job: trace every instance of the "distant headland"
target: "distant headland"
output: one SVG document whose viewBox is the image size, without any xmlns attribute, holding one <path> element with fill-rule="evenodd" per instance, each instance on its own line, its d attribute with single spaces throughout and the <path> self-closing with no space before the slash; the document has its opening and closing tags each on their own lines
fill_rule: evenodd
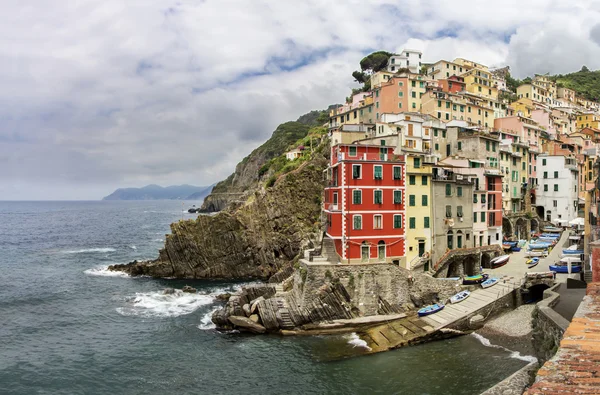
<svg viewBox="0 0 600 395">
<path fill-rule="evenodd" d="M 141 188 L 119 188 L 109 195 L 104 197 L 102 200 L 203 200 L 211 191 L 214 185 L 206 186 L 178 185 L 164 187 L 152 184 Z"/>
</svg>

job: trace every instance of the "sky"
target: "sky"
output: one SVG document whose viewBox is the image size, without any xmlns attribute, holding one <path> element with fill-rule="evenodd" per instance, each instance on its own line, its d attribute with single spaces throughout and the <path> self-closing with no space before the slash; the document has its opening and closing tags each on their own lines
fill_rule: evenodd
<svg viewBox="0 0 600 395">
<path fill-rule="evenodd" d="M 268 138 L 277 125 L 315 109 L 342 102 L 356 84 L 351 76 L 363 56 L 375 50 L 398 52 L 405 48 L 422 50 L 424 62 L 463 57 L 494 67 L 510 66 L 513 75 L 521 78 L 534 73 L 568 73 L 582 68 L 600 69 L 600 1 L 505 0 L 500 4 L 479 1 L 293 0 L 77 0 L 3 0 L 0 20 L 0 200 L 58 200 L 99 199 L 120 187 L 140 187 L 153 182 L 164 186 L 181 184 L 210 185 L 228 176 L 240 160 Z"/>
</svg>

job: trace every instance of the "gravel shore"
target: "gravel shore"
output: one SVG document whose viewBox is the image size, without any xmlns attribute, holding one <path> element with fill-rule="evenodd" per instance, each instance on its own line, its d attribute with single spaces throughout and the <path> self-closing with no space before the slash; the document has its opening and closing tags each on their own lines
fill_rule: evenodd
<svg viewBox="0 0 600 395">
<path fill-rule="evenodd" d="M 503 346 L 511 350 L 516 351 L 523 355 L 536 355 L 532 345 L 532 313 L 535 307 L 535 303 L 530 305 L 524 305 L 512 311 L 493 319 L 484 325 L 484 327 L 476 332 L 478 334 L 490 340 L 492 344 Z"/>
</svg>

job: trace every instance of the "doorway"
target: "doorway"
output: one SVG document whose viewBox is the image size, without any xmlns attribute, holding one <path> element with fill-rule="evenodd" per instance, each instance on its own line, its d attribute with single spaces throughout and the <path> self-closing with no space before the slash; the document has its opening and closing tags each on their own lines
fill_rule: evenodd
<svg viewBox="0 0 600 395">
<path fill-rule="evenodd" d="M 418 244 L 418 256 L 421 257 L 424 255 L 425 251 L 425 241 L 419 241 Z"/>
<path fill-rule="evenodd" d="M 363 242 L 361 246 L 361 262 L 368 262 L 369 260 L 369 246 L 365 243 L 367 242 Z"/>
<path fill-rule="evenodd" d="M 382 240 L 378 242 L 378 260 L 381 262 L 385 262 L 386 258 L 386 246 L 384 241 Z"/>
</svg>

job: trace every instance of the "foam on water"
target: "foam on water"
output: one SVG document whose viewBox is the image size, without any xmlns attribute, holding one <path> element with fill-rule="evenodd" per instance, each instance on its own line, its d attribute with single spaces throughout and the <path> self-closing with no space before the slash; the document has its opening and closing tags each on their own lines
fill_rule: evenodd
<svg viewBox="0 0 600 395">
<path fill-rule="evenodd" d="M 130 245 L 129 247 L 134 250 L 137 250 L 137 247 L 134 245 Z"/>
<path fill-rule="evenodd" d="M 180 290 L 175 290 L 174 294 L 165 294 L 163 289 L 159 291 L 144 293 L 138 293 L 133 297 L 128 298 L 127 302 L 127 306 L 116 308 L 117 312 L 125 316 L 158 317 L 174 317 L 189 314 L 193 312 L 202 306 L 212 304 L 215 298 L 211 295 L 203 294 L 184 293 Z"/>
<path fill-rule="evenodd" d="M 113 248 L 87 248 L 89 249 L 72 250 L 64 251 L 64 253 L 69 254 L 91 253 L 101 253 L 112 252 L 117 251 Z"/>
<path fill-rule="evenodd" d="M 198 328 L 202 330 L 206 330 L 215 329 L 216 325 L 212 322 L 211 318 L 214 312 L 218 310 L 220 308 L 216 307 L 209 311 L 202 317 L 200 325 L 198 325 Z"/>
<path fill-rule="evenodd" d="M 117 277 L 130 277 L 130 275 L 124 272 L 116 271 L 112 271 L 108 270 L 108 265 L 107 265 L 99 267 L 85 270 L 84 273 L 88 275 L 96 276 Z"/>
<path fill-rule="evenodd" d="M 360 338 L 357 334 L 353 332 L 345 337 L 348 339 L 348 344 L 352 345 L 354 349 L 355 348 L 359 347 L 368 349 L 370 352 L 371 348 L 367 345 L 367 342 L 361 339 Z"/>
<path fill-rule="evenodd" d="M 527 362 L 537 362 L 537 358 L 531 356 L 525 355 L 521 355 L 519 352 L 510 350 L 505 347 L 498 345 L 491 344 L 491 342 L 486 338 L 476 333 L 470 334 L 480 341 L 480 343 L 487 347 L 495 348 L 503 350 L 509 353 L 511 358 L 518 359 Z"/>
</svg>

